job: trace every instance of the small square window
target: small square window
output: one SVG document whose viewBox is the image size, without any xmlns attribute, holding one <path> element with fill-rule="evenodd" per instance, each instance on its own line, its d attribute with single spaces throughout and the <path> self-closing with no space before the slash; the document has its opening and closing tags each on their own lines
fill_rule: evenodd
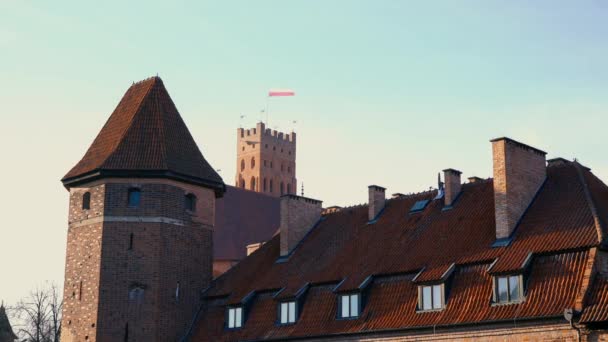
<svg viewBox="0 0 608 342">
<path fill-rule="evenodd" d="M 495 278 L 495 282 L 496 286 L 495 291 L 495 298 L 498 303 L 507 303 L 518 302 L 521 300 L 522 294 L 520 283 L 521 276 L 517 275 L 513 275 L 511 276 L 500 276 Z"/>
<path fill-rule="evenodd" d="M 136 188 L 132 188 L 128 190 L 128 206 L 136 208 L 140 205 L 141 191 Z"/>
<path fill-rule="evenodd" d="M 438 285 L 420 286 L 419 289 L 420 293 L 420 297 L 419 310 L 439 310 L 443 308 L 444 304 L 443 285 L 439 284 Z"/>
<path fill-rule="evenodd" d="M 296 303 L 295 301 L 292 301 L 288 302 L 284 302 L 280 304 L 280 323 L 283 324 L 291 324 L 295 323 L 296 319 Z"/>
<path fill-rule="evenodd" d="M 360 294 L 350 294 L 348 295 L 340 295 L 340 311 L 339 318 L 355 318 L 359 316 L 360 312 Z"/>
<path fill-rule="evenodd" d="M 241 328 L 243 322 L 242 307 L 234 307 L 232 308 L 228 308 L 228 328 L 231 329 Z"/>
</svg>

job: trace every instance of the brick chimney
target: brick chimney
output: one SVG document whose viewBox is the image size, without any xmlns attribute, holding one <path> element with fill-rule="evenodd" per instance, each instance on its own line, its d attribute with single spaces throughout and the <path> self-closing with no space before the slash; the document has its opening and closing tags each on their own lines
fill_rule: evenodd
<svg viewBox="0 0 608 342">
<path fill-rule="evenodd" d="M 504 239 L 509 237 L 523 215 L 546 178 L 546 169 L 545 152 L 508 138 L 503 137 L 492 140 L 493 164 L 493 181 L 495 206 L 496 234 L 496 239 Z"/>
<path fill-rule="evenodd" d="M 287 256 L 312 228 L 317 223 L 321 216 L 322 208 L 322 201 L 317 200 L 295 195 L 289 194 L 281 197 L 280 210 L 280 256 Z"/>
<path fill-rule="evenodd" d="M 370 185 L 368 188 L 369 197 L 368 216 L 369 221 L 374 220 L 382 209 L 384 208 L 385 204 L 385 188 L 375 185 Z"/>
<path fill-rule="evenodd" d="M 443 170 L 444 174 L 445 188 L 445 194 L 444 200 L 445 206 L 451 206 L 461 190 L 461 171 L 456 170 L 451 168 Z"/>
</svg>

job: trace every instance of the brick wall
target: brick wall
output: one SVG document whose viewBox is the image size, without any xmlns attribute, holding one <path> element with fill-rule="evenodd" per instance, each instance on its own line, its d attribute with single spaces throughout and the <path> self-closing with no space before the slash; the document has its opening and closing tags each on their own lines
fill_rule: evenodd
<svg viewBox="0 0 608 342">
<path fill-rule="evenodd" d="M 322 202 L 317 200 L 307 198 L 294 195 L 281 196 L 280 241 L 280 253 L 282 257 L 288 254 L 310 230 L 320 218 L 322 209 Z"/>
<path fill-rule="evenodd" d="M 123 341 L 128 333 L 129 341 L 174 341 L 179 339 L 186 330 L 197 309 L 201 291 L 210 283 L 212 275 L 212 236 L 215 197 L 212 190 L 165 180 L 137 180 L 129 179 L 89 185 L 85 188 L 71 189 L 67 256 L 66 265 L 65 301 L 62 333 L 64 341 Z M 137 186 L 141 191 L 141 200 L 138 208 L 128 208 L 128 189 Z M 186 211 L 184 196 L 191 192 L 197 196 L 195 212 Z M 87 191 L 92 192 L 91 210 L 82 210 L 82 194 Z M 82 281 L 82 298 L 72 295 L 75 289 L 80 289 Z"/>
<path fill-rule="evenodd" d="M 380 341 L 384 342 L 427 341 L 452 341 L 463 342 L 484 341 L 489 342 L 542 341 L 546 342 L 553 341 L 569 341 L 574 342 L 578 341 L 578 332 L 565 323 L 557 324 L 545 324 L 520 322 L 516 324 L 509 324 L 505 327 L 496 325 L 492 326 L 471 328 L 451 328 L 448 332 L 444 329 L 438 328 L 434 331 L 430 329 L 423 331 L 400 332 L 364 335 L 335 337 L 329 338 L 308 339 L 307 341 L 358 341 L 363 342 Z M 581 334 L 581 341 L 603 341 L 607 340 L 605 333 L 601 332 L 596 332 L 589 336 Z"/>
<path fill-rule="evenodd" d="M 506 138 L 492 140 L 493 165 L 496 231 L 496 237 L 500 239 L 509 237 L 545 179 L 546 171 L 545 152 Z"/>
</svg>

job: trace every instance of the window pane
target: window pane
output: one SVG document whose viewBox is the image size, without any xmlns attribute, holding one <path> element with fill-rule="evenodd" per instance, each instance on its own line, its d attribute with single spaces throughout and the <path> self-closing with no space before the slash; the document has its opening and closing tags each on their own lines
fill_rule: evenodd
<svg viewBox="0 0 608 342">
<path fill-rule="evenodd" d="M 442 307 L 442 292 L 441 285 L 434 285 L 433 288 L 433 309 L 441 309 Z"/>
<path fill-rule="evenodd" d="M 128 205 L 132 207 L 136 207 L 139 206 L 140 200 L 140 191 L 137 189 L 130 189 L 128 195 Z"/>
<path fill-rule="evenodd" d="M 519 300 L 519 277 L 517 276 L 510 276 L 509 279 L 510 301 L 515 301 Z"/>
<path fill-rule="evenodd" d="M 508 300 L 508 291 L 507 278 L 505 277 L 498 277 L 498 301 L 501 302 L 507 302 Z"/>
<path fill-rule="evenodd" d="M 233 309 L 229 309 L 229 314 L 228 327 L 230 328 L 234 328 L 235 310 Z"/>
<path fill-rule="evenodd" d="M 283 324 L 288 322 L 288 304 L 286 303 L 281 303 L 280 313 L 281 315 L 281 323 L 283 323 Z"/>
<path fill-rule="evenodd" d="M 344 318 L 348 317 L 350 316 L 349 303 L 349 296 L 341 296 L 342 307 L 341 308 L 341 317 Z"/>
<path fill-rule="evenodd" d="M 295 307 L 295 302 L 290 302 L 289 305 L 289 322 L 291 323 L 295 323 L 296 318 Z"/>
<path fill-rule="evenodd" d="M 242 323 L 242 308 L 238 308 L 236 309 L 235 318 L 235 327 L 241 327 Z"/>
<path fill-rule="evenodd" d="M 432 291 L 430 286 L 423 286 L 423 292 L 422 296 L 423 306 L 422 310 L 428 310 L 432 309 Z"/>
<path fill-rule="evenodd" d="M 352 294 L 350 298 L 351 304 L 351 313 L 350 311 L 351 317 L 355 317 L 359 315 L 359 303 L 358 305 L 359 299 L 359 295 L 357 294 L 353 295 Z"/>
</svg>

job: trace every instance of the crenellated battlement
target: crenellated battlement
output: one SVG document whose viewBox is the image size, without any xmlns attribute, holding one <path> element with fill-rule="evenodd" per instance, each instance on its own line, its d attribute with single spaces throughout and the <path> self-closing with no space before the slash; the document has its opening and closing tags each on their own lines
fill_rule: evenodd
<svg viewBox="0 0 608 342">
<path fill-rule="evenodd" d="M 255 128 L 248 129 L 240 128 L 237 129 L 237 139 L 245 139 L 261 141 L 269 142 L 273 140 L 273 139 L 277 142 L 284 142 L 295 143 L 296 139 L 296 132 L 285 133 L 265 127 L 265 124 L 262 122 L 257 123 Z"/>
</svg>

